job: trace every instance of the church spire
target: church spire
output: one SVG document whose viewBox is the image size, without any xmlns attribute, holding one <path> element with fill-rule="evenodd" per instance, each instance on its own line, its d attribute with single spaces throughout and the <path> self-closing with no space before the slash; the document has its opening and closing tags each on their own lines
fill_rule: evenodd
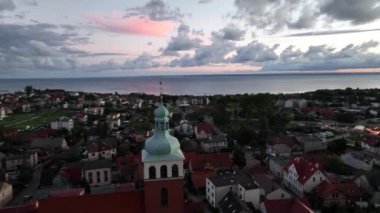
<svg viewBox="0 0 380 213">
<path fill-rule="evenodd" d="M 160 85 L 160 104 L 163 104 L 163 88 L 162 81 L 161 79 L 159 83 Z"/>
</svg>

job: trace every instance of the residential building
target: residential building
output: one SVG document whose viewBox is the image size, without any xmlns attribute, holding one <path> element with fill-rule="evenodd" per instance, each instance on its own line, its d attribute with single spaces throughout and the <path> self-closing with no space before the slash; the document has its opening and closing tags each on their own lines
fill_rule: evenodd
<svg viewBox="0 0 380 213">
<path fill-rule="evenodd" d="M 234 172 L 225 173 L 221 172 L 221 174 L 211 177 L 206 178 L 206 198 L 210 205 L 215 208 L 219 208 L 219 204 L 222 200 L 227 194 L 227 193 L 232 192 L 240 200 L 249 203 L 253 205 L 255 209 L 259 210 L 260 193 L 260 189 L 253 181 L 251 177 L 243 173 L 232 171 Z"/>
<path fill-rule="evenodd" d="M 368 171 L 372 170 L 372 168 L 376 165 L 380 166 L 380 156 L 368 151 L 350 151 L 341 155 L 341 159 L 345 164 L 354 168 Z"/>
<path fill-rule="evenodd" d="M 213 135 L 215 131 L 214 132 L 214 128 L 211 124 L 205 123 L 194 126 L 196 127 L 195 128 L 195 134 L 197 139 L 205 139 L 209 138 Z"/>
<path fill-rule="evenodd" d="M 364 139 L 361 143 L 361 146 L 363 149 L 378 155 L 380 155 L 380 137 L 376 136 L 372 136 L 374 137 L 368 137 Z"/>
<path fill-rule="evenodd" d="M 28 152 L 30 153 L 26 153 L 17 155 L 12 155 L 8 156 L 5 160 L 5 167 L 6 171 L 17 171 L 17 172 L 24 166 L 31 167 L 29 168 L 34 168 L 38 163 L 38 157 L 37 152 Z"/>
<path fill-rule="evenodd" d="M 300 142 L 302 149 L 305 153 L 310 152 L 325 150 L 327 149 L 327 143 L 319 138 L 315 136 L 311 135 L 299 135 L 301 136 L 296 136 L 297 140 L 298 141 Z"/>
<path fill-rule="evenodd" d="M 179 125 L 175 127 L 175 131 L 176 131 L 181 134 L 184 135 L 188 136 L 192 136 L 194 133 L 194 127 L 186 120 L 181 120 Z"/>
<path fill-rule="evenodd" d="M 54 130 L 61 129 L 68 129 L 66 130 L 71 131 L 74 126 L 74 122 L 73 119 L 66 117 L 62 117 L 60 118 L 55 121 L 51 122 L 50 126 L 51 128 L 52 129 L 56 129 Z"/>
<path fill-rule="evenodd" d="M 264 174 L 259 174 L 261 175 L 255 175 L 254 174 L 253 179 L 256 185 L 260 187 L 260 195 L 265 197 L 268 200 L 291 199 L 291 194 L 284 189 L 278 184 L 271 179 L 270 179 L 268 175 Z"/>
<path fill-rule="evenodd" d="M 301 145 L 297 140 L 298 139 L 294 136 L 279 136 L 275 137 L 270 137 L 267 142 L 267 144 L 266 151 L 268 155 L 276 157 L 276 156 L 280 156 L 287 157 L 294 155 L 298 155 L 302 154 L 302 150 Z"/>
<path fill-rule="evenodd" d="M 293 199 L 272 200 L 267 200 L 261 203 L 260 206 L 260 212 L 263 213 L 314 213 L 314 212 L 310 207 L 308 201 L 304 199 L 292 198 Z"/>
<path fill-rule="evenodd" d="M 221 213 L 248 213 L 252 212 L 248 205 L 240 200 L 234 195 L 232 191 L 229 191 L 226 195 L 219 203 L 219 208 L 218 208 Z"/>
<path fill-rule="evenodd" d="M 85 110 L 85 114 L 86 113 L 89 115 L 93 115 L 95 116 L 100 115 L 100 116 L 104 114 L 104 108 L 102 107 L 93 107 L 89 108 L 85 108 L 84 112 Z"/>
<path fill-rule="evenodd" d="M 228 143 L 227 138 L 225 135 L 214 135 L 208 138 L 198 140 L 200 144 L 202 151 L 207 152 L 219 152 L 223 149 L 227 148 L 228 147 Z"/>
<path fill-rule="evenodd" d="M 3 181 L 4 182 L 0 182 L 0 207 L 3 207 L 13 199 L 13 189 L 11 184 Z"/>
<path fill-rule="evenodd" d="M 117 142 L 113 140 L 98 140 L 100 141 L 95 141 L 89 144 L 87 148 L 88 156 L 88 160 L 97 160 L 104 159 L 111 160 L 115 158 L 116 156 L 117 149 L 116 148 L 116 144 Z"/>
<path fill-rule="evenodd" d="M 57 151 L 61 151 L 69 148 L 65 139 L 66 138 L 60 137 L 51 137 L 49 138 L 36 138 L 32 140 L 31 145 L 32 148 L 40 148 L 52 150 Z"/>
<path fill-rule="evenodd" d="M 304 192 L 309 193 L 317 186 L 323 182 L 327 179 L 324 173 L 319 169 L 319 164 L 315 164 L 301 157 L 297 157 L 292 160 L 285 166 L 284 171 L 283 184 L 292 191 L 299 196 L 303 197 Z"/>
<path fill-rule="evenodd" d="M 279 178 L 282 178 L 284 173 L 283 171 L 284 171 L 285 166 L 287 166 L 287 165 L 291 159 L 290 157 L 270 157 L 269 160 L 269 169 L 273 174 Z"/>
<path fill-rule="evenodd" d="M 106 122 L 107 124 L 109 129 L 116 128 L 120 126 L 121 124 L 120 113 L 112 113 L 108 115 L 107 114 Z"/>
<path fill-rule="evenodd" d="M 334 203 L 338 204 L 343 206 L 353 204 L 361 199 L 362 194 L 358 186 L 354 183 L 332 183 L 324 182 L 316 187 L 315 189 L 315 193 L 318 199 L 322 205 L 327 207 Z"/>
<path fill-rule="evenodd" d="M 112 180 L 111 167 L 112 169 L 112 161 L 108 160 L 97 160 L 93 161 L 87 161 L 83 162 L 82 166 L 83 170 L 83 175 L 91 186 L 98 186 L 111 184 Z"/>
<path fill-rule="evenodd" d="M 6 111 L 4 107 L 0 107 L 0 120 L 3 120 L 6 116 Z"/>
</svg>

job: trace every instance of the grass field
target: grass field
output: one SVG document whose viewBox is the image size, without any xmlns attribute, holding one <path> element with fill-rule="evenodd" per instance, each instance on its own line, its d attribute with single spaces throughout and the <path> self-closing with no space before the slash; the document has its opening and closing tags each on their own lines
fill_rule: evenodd
<svg viewBox="0 0 380 213">
<path fill-rule="evenodd" d="M 28 126 L 31 128 L 42 126 L 51 122 L 62 116 L 66 116 L 69 114 L 66 112 L 46 111 L 48 112 L 36 113 L 28 113 L 22 114 L 10 115 L 2 120 L 0 120 L 0 126 L 6 127 L 19 128 L 24 128 Z"/>
</svg>

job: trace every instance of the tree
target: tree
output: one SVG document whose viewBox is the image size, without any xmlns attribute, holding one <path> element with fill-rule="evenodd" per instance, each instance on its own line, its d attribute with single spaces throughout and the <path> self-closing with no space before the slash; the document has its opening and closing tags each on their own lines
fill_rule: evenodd
<svg viewBox="0 0 380 213">
<path fill-rule="evenodd" d="M 240 147 L 236 147 L 233 153 L 233 160 L 234 164 L 240 167 L 244 167 L 246 165 L 246 161 L 244 152 Z"/>
<path fill-rule="evenodd" d="M 333 141 L 329 143 L 328 144 L 327 149 L 331 152 L 335 153 L 336 154 L 340 154 L 344 153 L 347 147 L 347 144 L 345 140 L 344 139 L 340 139 L 340 140 Z"/>
<path fill-rule="evenodd" d="M 172 122 L 176 124 L 180 122 L 182 119 L 182 114 L 180 113 L 173 113 L 171 120 Z"/>
<path fill-rule="evenodd" d="M 329 157 L 323 164 L 324 168 L 327 172 L 331 172 L 335 173 L 339 175 L 346 175 L 350 174 L 350 170 L 347 167 L 340 159 L 341 158 L 333 157 Z"/>
<path fill-rule="evenodd" d="M 349 123 L 353 123 L 357 121 L 357 118 L 355 114 L 350 112 L 345 112 L 341 113 L 337 113 L 337 120 L 338 122 Z"/>
<path fill-rule="evenodd" d="M 33 91 L 33 87 L 29 85 L 25 87 L 24 90 L 27 95 L 30 96 Z"/>
</svg>

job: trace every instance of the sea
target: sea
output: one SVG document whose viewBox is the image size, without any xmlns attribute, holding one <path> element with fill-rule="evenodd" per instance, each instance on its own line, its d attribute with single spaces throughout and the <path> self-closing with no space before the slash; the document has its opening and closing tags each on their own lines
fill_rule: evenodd
<svg viewBox="0 0 380 213">
<path fill-rule="evenodd" d="M 68 91 L 76 91 L 106 93 L 117 93 L 122 94 L 135 93 L 160 94 L 160 86 L 159 82 L 162 81 L 162 86 L 164 94 L 177 95 L 200 95 L 233 94 L 244 94 L 271 93 L 275 94 L 284 93 L 297 93 L 322 89 L 344 89 L 348 87 L 355 88 L 380 88 L 380 73 L 325 73 L 321 74 L 311 73 L 299 74 L 259 74 L 209 75 L 168 76 L 120 77 L 84 78 L 27 79 L 0 79 L 0 93 L 11 93 L 24 90 L 25 86 L 29 85 L 39 89 L 64 89 Z"/>
</svg>

